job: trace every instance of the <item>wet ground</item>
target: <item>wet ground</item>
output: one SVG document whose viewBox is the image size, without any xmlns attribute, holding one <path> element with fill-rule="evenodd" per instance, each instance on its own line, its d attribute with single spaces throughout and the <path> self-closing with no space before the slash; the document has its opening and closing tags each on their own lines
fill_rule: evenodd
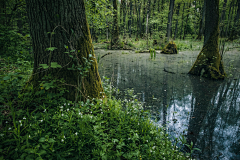
<svg viewBox="0 0 240 160">
<path fill-rule="evenodd" d="M 106 76 L 112 79 L 113 85 L 121 91 L 125 90 L 132 87 L 139 101 L 143 102 L 145 107 L 150 109 L 153 120 L 157 119 L 156 125 L 161 126 L 166 126 L 169 134 L 173 137 L 179 137 L 180 134 L 185 136 L 188 142 L 192 141 L 195 147 L 201 149 L 201 151 L 196 151 L 194 155 L 195 159 L 213 160 L 217 159 L 224 160 L 240 160 L 240 69 L 240 50 L 236 48 L 225 53 L 223 59 L 225 70 L 229 77 L 224 80 L 216 81 L 210 80 L 200 77 L 192 76 L 187 74 L 197 57 L 199 51 L 183 51 L 176 55 L 166 55 L 157 53 L 155 60 L 150 60 L 150 53 L 136 53 L 133 51 L 126 51 L 118 50 L 118 51 L 98 49 L 94 51 L 97 58 L 107 53 L 112 53 L 100 59 L 99 64 L 99 72 L 101 77 Z M 151 108 L 146 106 L 152 106 Z"/>
</svg>

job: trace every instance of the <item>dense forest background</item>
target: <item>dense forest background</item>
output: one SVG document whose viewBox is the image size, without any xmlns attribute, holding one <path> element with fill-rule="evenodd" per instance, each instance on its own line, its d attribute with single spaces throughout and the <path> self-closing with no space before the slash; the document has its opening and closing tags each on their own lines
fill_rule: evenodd
<svg viewBox="0 0 240 160">
<path fill-rule="evenodd" d="M 145 39 L 160 39 L 164 42 L 168 39 L 188 39 L 201 40 L 204 33 L 204 26 L 205 5 L 203 0 L 153 0 L 117 0 L 117 17 L 120 39 L 133 38 L 134 40 Z M 28 20 L 26 12 L 26 4 L 24 0 L 1 0 L 0 4 L 1 12 L 1 36 L 0 41 L 2 48 L 1 55 L 8 56 L 15 54 L 22 54 L 31 52 L 30 38 Z M 87 17 L 93 42 L 108 41 L 112 38 L 113 19 L 114 15 L 113 0 L 85 0 L 85 4 Z M 220 37 L 231 41 L 237 38 L 239 34 L 239 17 L 240 11 L 239 7 L 240 3 L 238 0 L 220 0 Z"/>
</svg>

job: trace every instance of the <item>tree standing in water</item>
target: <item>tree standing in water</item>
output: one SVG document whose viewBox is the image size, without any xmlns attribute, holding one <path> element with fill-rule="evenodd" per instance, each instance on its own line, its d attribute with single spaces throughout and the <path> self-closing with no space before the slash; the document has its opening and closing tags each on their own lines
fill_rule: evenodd
<svg viewBox="0 0 240 160">
<path fill-rule="evenodd" d="M 66 89 L 70 92 L 65 92 L 63 96 L 67 99 L 73 101 L 77 99 L 74 99 L 80 95 L 86 100 L 88 98 L 98 98 L 102 97 L 103 89 L 98 71 L 98 67 L 94 52 L 94 51 L 85 12 L 84 0 L 53 0 L 49 1 L 37 0 L 26 0 L 27 10 L 29 21 L 31 38 L 32 40 L 34 56 L 34 64 L 33 73 L 29 80 L 34 89 L 38 90 L 40 89 L 39 82 L 44 76 L 50 75 L 55 79 L 61 79 L 65 80 Z M 45 67 L 38 68 L 42 65 Z M 58 91 L 52 90 L 53 93 Z"/>
<path fill-rule="evenodd" d="M 202 49 L 197 58 L 197 59 L 192 67 L 189 72 L 189 74 L 191 74 L 199 76 L 203 76 L 212 79 L 223 79 L 226 75 L 223 64 L 222 59 L 222 57 L 219 52 L 219 46 L 218 48 L 219 42 L 218 43 L 219 37 L 219 0 L 205 0 L 206 8 L 205 21 L 205 23 L 204 44 Z"/>
</svg>

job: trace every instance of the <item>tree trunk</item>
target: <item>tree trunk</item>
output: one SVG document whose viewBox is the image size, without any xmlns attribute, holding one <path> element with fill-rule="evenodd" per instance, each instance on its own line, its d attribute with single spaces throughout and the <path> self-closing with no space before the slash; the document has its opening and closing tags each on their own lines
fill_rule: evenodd
<svg viewBox="0 0 240 160">
<path fill-rule="evenodd" d="M 113 45 L 118 45 L 119 43 L 119 31 L 118 22 L 117 7 L 117 0 L 113 0 L 113 10 L 114 8 L 113 15 L 113 27 L 112 36 L 111 47 L 115 46 Z"/>
<path fill-rule="evenodd" d="M 237 1 L 238 4 L 237 13 L 234 19 L 234 23 L 233 27 L 231 31 L 231 33 L 228 39 L 230 41 L 232 41 L 237 38 L 237 34 L 236 29 L 237 31 L 237 25 L 239 20 L 240 12 L 240 0 Z"/>
<path fill-rule="evenodd" d="M 197 58 L 197 59 L 192 67 L 189 72 L 189 74 L 206 77 L 212 79 L 224 79 L 225 75 L 221 54 L 220 56 L 218 47 L 219 31 L 219 0 L 205 0 L 206 6 L 205 27 L 204 40 L 204 44 L 202 49 Z"/>
<path fill-rule="evenodd" d="M 128 24 L 129 36 L 131 38 L 132 31 L 131 28 L 133 16 L 132 15 L 132 0 L 129 1 L 130 8 L 130 12 L 128 20 Z"/>
<path fill-rule="evenodd" d="M 204 0 L 204 3 L 202 13 L 202 17 L 200 23 L 199 31 L 198 35 L 196 39 L 199 40 L 203 39 L 202 38 L 202 36 L 204 29 L 204 21 L 206 9 L 206 1 Z"/>
<path fill-rule="evenodd" d="M 186 3 L 189 5 L 187 5 L 188 9 L 187 8 L 187 13 L 186 17 L 187 17 L 184 30 L 183 41 L 185 39 L 185 35 L 186 36 L 188 32 L 187 33 L 187 28 L 189 16 L 189 12 L 191 4 L 190 3 Z"/>
<path fill-rule="evenodd" d="M 167 32 L 167 42 L 169 42 L 169 39 L 171 35 L 172 20 L 173 15 L 174 3 L 175 0 L 170 0 L 169 12 L 168 17 Z"/>
<path fill-rule="evenodd" d="M 223 36 L 223 32 L 224 24 L 225 16 L 226 8 L 227 0 L 224 0 L 223 9 L 221 13 L 220 27 L 220 36 L 222 37 Z"/>
<path fill-rule="evenodd" d="M 174 41 L 177 37 L 178 27 L 178 19 L 177 20 L 176 18 L 175 32 L 174 35 Z M 179 12 L 181 3 L 178 3 L 177 11 L 177 19 L 178 17 L 179 16 Z"/>
<path fill-rule="evenodd" d="M 183 28 L 184 14 L 185 4 L 185 2 L 183 6 L 182 17 L 182 21 L 180 35 L 180 41 L 182 38 L 182 34 Z"/>
<path fill-rule="evenodd" d="M 231 25 L 230 25 L 232 21 L 233 13 L 235 5 L 234 4 L 235 0 L 234 0 L 231 2 L 231 6 L 233 7 L 230 7 L 228 19 L 228 23 L 227 28 L 225 33 L 226 37 L 226 39 L 229 35 L 229 30 L 231 29 L 229 29 Z"/>
<path fill-rule="evenodd" d="M 34 56 L 34 66 L 33 73 L 28 82 L 31 83 L 36 91 L 40 90 L 39 81 L 41 81 L 43 77 L 50 75 L 54 79 L 60 80 L 61 79 L 65 80 L 64 85 L 69 92 L 67 92 L 62 96 L 69 100 L 74 101 L 80 93 L 84 100 L 91 98 L 101 98 L 103 95 L 103 89 L 98 71 L 98 65 L 95 56 L 88 24 L 85 13 L 84 0 L 54 0 L 50 1 L 34 0 L 26 0 L 27 10 L 29 20 L 30 34 L 32 39 Z M 69 70 L 73 65 L 80 67 L 89 67 L 88 71 L 86 72 L 84 77 L 75 67 L 75 70 Z M 61 65 L 61 68 L 50 67 L 53 62 L 57 62 L 57 64 Z M 71 55 L 77 59 L 70 58 L 69 54 L 63 53 L 71 50 L 75 50 Z M 49 66 L 48 69 L 39 68 L 40 64 L 45 64 Z M 52 51 L 47 51 L 45 50 L 50 47 L 56 47 L 56 49 Z M 58 93 L 58 91 L 53 89 L 51 92 Z M 48 32 L 54 32 L 54 34 L 48 34 Z M 86 59 L 89 63 L 89 66 L 86 62 Z M 79 89 L 80 87 L 81 94 L 78 89 Z"/>
</svg>

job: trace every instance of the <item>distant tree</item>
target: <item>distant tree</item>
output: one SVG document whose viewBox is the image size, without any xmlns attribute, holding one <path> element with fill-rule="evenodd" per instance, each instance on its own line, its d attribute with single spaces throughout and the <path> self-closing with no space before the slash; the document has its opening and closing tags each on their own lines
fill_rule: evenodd
<svg viewBox="0 0 240 160">
<path fill-rule="evenodd" d="M 174 8 L 174 1 L 176 0 L 170 0 L 169 11 L 168 16 L 167 31 L 167 41 L 169 41 L 169 39 L 171 36 L 172 24 L 172 20 Z"/>
<path fill-rule="evenodd" d="M 206 6 L 206 11 L 205 20 L 206 20 L 205 24 L 204 43 L 203 47 L 197 58 L 197 59 L 192 67 L 189 72 L 189 74 L 191 74 L 199 76 L 203 76 L 212 79 L 224 79 L 225 75 L 222 59 L 222 57 L 219 52 L 218 46 L 219 44 L 218 39 L 219 41 L 219 0 L 205 0 Z"/>
<path fill-rule="evenodd" d="M 113 15 L 113 23 L 112 27 L 113 26 L 112 33 L 112 37 L 111 48 L 113 45 L 117 45 L 119 42 L 119 30 L 118 21 L 117 6 L 117 0 L 112 0 L 113 2 L 113 10 L 114 8 Z"/>
<path fill-rule="evenodd" d="M 29 80 L 29 81 L 36 90 L 40 90 L 39 81 L 45 76 L 50 74 L 53 78 L 65 80 L 65 88 L 70 92 L 66 92 L 64 96 L 66 99 L 74 101 L 77 95 L 81 95 L 85 100 L 89 98 L 98 98 L 102 97 L 103 89 L 98 71 L 98 67 L 93 48 L 90 32 L 85 13 L 85 9 L 84 0 L 53 0 L 49 1 L 35 0 L 26 0 L 28 17 L 30 26 L 30 33 L 33 45 L 34 61 L 34 65 L 33 72 Z M 41 64 L 45 64 L 45 68 L 39 68 Z M 68 54 L 64 52 L 72 50 L 73 51 Z M 52 89 L 53 93 L 58 91 Z M 50 51 L 45 51 L 48 47 Z M 75 70 L 69 70 L 69 68 L 73 68 Z M 85 76 L 80 72 L 84 72 Z M 55 68 L 60 66 L 60 68 Z"/>
</svg>

